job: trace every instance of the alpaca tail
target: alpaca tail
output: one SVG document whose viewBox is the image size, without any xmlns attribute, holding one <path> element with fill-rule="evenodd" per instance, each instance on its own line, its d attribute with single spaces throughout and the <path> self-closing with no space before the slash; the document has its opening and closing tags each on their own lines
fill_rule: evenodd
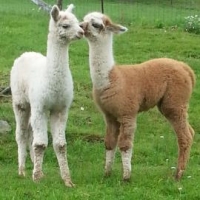
<svg viewBox="0 0 200 200">
<path fill-rule="evenodd" d="M 187 71 L 191 79 L 193 89 L 196 83 L 196 77 L 194 71 L 190 68 L 192 67 L 187 66 L 189 65 L 184 64 L 183 67 L 185 71 Z"/>
</svg>

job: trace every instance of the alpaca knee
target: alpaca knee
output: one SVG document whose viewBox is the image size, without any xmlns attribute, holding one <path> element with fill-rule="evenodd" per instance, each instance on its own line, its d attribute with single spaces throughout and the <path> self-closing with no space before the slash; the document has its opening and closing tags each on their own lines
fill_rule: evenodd
<svg viewBox="0 0 200 200">
<path fill-rule="evenodd" d="M 34 151 L 33 156 L 33 161 L 35 165 L 42 165 L 43 157 L 44 152 L 47 146 L 48 145 L 42 144 L 34 144 L 33 147 L 33 153 Z M 40 160 L 42 161 L 39 161 Z"/>
<path fill-rule="evenodd" d="M 119 138 L 118 142 L 118 146 L 121 152 L 122 151 L 126 151 L 130 149 L 132 149 L 133 144 L 132 143 L 132 139 L 125 139 Z"/>
<path fill-rule="evenodd" d="M 58 141 L 53 143 L 54 150 L 57 152 L 61 153 L 65 153 L 66 149 L 66 141 L 65 141 L 61 140 L 63 141 Z"/>
<path fill-rule="evenodd" d="M 43 148 L 44 149 L 46 148 L 48 144 L 48 140 L 47 133 L 44 134 L 41 132 L 36 134 L 33 134 L 33 139 L 32 143 L 33 149 L 37 148 L 37 147 L 41 149 Z"/>
<path fill-rule="evenodd" d="M 105 139 L 104 143 L 105 145 L 105 149 L 107 150 L 111 150 L 115 149 L 117 141 L 116 139 L 112 138 L 106 136 Z"/>
<path fill-rule="evenodd" d="M 34 153 L 34 157 L 38 157 L 39 156 L 40 157 L 42 155 L 46 148 L 48 144 L 47 141 L 41 141 L 37 140 L 39 141 L 33 140 L 32 146 L 33 148 Z"/>
<path fill-rule="evenodd" d="M 47 142 L 39 141 L 41 142 L 34 142 L 33 141 L 32 146 L 34 150 L 39 149 L 37 150 L 42 149 L 40 150 L 45 149 L 46 149 L 47 145 L 48 145 Z"/>
<path fill-rule="evenodd" d="M 39 144 L 34 144 L 33 147 L 34 151 L 41 152 L 46 149 L 47 145 L 45 144 L 41 144 L 43 143 Z"/>
</svg>

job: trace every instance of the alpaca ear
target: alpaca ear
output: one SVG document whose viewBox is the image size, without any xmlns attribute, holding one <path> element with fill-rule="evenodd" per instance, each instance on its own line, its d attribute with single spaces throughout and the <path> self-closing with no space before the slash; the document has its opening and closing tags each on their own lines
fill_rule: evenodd
<svg viewBox="0 0 200 200">
<path fill-rule="evenodd" d="M 125 27 L 120 25 L 114 24 L 109 24 L 108 26 L 107 24 L 107 29 L 116 34 L 121 34 L 127 31 L 128 29 Z"/>
<path fill-rule="evenodd" d="M 128 29 L 126 27 L 116 24 L 113 23 L 109 17 L 105 16 L 103 19 L 103 22 L 107 30 L 108 30 L 116 34 L 120 34 L 126 32 Z"/>
<path fill-rule="evenodd" d="M 58 21 L 59 17 L 59 13 L 60 11 L 57 5 L 55 5 L 52 7 L 51 14 L 51 15 L 55 22 Z"/>
<path fill-rule="evenodd" d="M 73 4 L 71 4 L 67 7 L 66 11 L 71 12 L 72 14 L 72 12 L 75 7 Z"/>
</svg>

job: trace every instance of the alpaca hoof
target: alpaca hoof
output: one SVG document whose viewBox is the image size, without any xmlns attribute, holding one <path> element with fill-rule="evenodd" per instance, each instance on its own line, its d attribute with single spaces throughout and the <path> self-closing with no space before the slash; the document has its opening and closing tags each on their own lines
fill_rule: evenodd
<svg viewBox="0 0 200 200">
<path fill-rule="evenodd" d="M 38 181 L 42 178 L 44 177 L 44 175 L 42 171 L 36 171 L 38 172 L 34 172 L 32 176 L 33 180 L 33 181 L 37 182 Z"/>
<path fill-rule="evenodd" d="M 66 186 L 69 187 L 75 187 L 75 183 L 74 185 L 71 180 L 66 180 L 64 181 Z"/>
<path fill-rule="evenodd" d="M 104 170 L 104 176 L 107 177 L 111 176 L 112 170 L 112 164 L 110 163 L 108 164 L 106 164 Z"/>
<path fill-rule="evenodd" d="M 123 181 L 126 182 L 130 182 L 131 178 L 130 180 L 130 177 L 123 177 Z"/>
<path fill-rule="evenodd" d="M 123 174 L 123 181 L 129 182 L 130 181 L 131 173 L 132 172 L 127 172 Z"/>
<path fill-rule="evenodd" d="M 18 172 L 19 176 L 21 176 L 25 177 L 25 172 L 24 168 L 22 168 L 20 167 Z"/>
<path fill-rule="evenodd" d="M 110 177 L 111 175 L 111 170 L 107 170 L 109 171 L 105 171 L 104 176 L 105 177 Z"/>
<path fill-rule="evenodd" d="M 175 177 L 176 180 L 179 181 L 183 175 L 184 170 L 177 170 Z"/>
</svg>

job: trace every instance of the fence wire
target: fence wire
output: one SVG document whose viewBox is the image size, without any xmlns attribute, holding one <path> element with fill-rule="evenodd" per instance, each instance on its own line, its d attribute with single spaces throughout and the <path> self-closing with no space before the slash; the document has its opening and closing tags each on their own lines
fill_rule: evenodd
<svg viewBox="0 0 200 200">
<path fill-rule="evenodd" d="M 103 12 L 108 15 L 120 22 L 132 23 L 141 24 L 148 24 L 154 23 L 160 21 L 167 24 L 174 23 L 178 21 L 184 20 L 184 17 L 191 16 L 200 15 L 200 0 L 69 0 L 63 0 L 63 8 L 66 8 L 68 4 L 72 3 L 76 6 L 75 13 L 81 20 L 85 14 L 92 11 L 98 11 Z M 12 4 L 13 0 L 1 2 L 1 6 L 0 11 L 5 6 L 9 7 L 11 11 L 15 12 L 15 9 L 20 8 L 22 12 L 27 12 L 31 9 L 41 11 L 31 0 L 22 0 L 16 4 Z M 52 5 L 56 4 L 56 0 L 45 0 L 43 1 L 52 6 Z"/>
</svg>

